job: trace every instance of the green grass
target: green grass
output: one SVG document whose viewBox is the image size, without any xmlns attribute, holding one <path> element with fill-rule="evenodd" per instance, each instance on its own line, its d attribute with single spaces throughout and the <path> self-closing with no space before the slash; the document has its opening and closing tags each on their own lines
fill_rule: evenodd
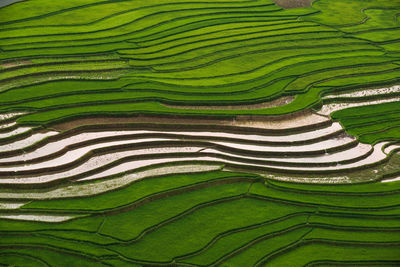
<svg viewBox="0 0 400 267">
<path fill-rule="evenodd" d="M 347 262 L 351 264 L 353 262 L 366 263 L 371 262 L 372 265 L 377 266 L 376 263 L 392 262 L 398 264 L 400 258 L 398 254 L 399 246 L 398 244 L 390 246 L 368 245 L 356 244 L 348 245 L 344 244 L 340 246 L 340 244 L 321 241 L 315 244 L 311 243 L 305 244 L 283 254 L 285 256 L 278 256 L 269 260 L 264 266 L 286 266 L 292 262 L 296 262 L 299 266 L 303 266 L 314 261 L 339 262 Z"/>
<path fill-rule="evenodd" d="M 353 208 L 353 209 L 362 208 L 372 209 L 377 208 L 388 208 L 394 206 L 398 206 L 400 203 L 398 194 L 391 194 L 375 196 L 367 195 L 360 195 L 356 196 L 348 195 L 343 195 L 339 197 L 332 195 L 327 195 L 323 193 L 319 194 L 315 193 L 313 194 L 309 194 L 301 192 L 288 192 L 283 189 L 282 191 L 274 188 L 270 188 L 268 185 L 264 185 L 260 183 L 257 183 L 251 188 L 250 193 L 263 196 L 266 196 L 270 198 L 274 198 L 298 202 L 306 204 L 330 206 L 334 207 Z"/>
<path fill-rule="evenodd" d="M 98 246 L 93 246 L 89 244 L 81 243 L 79 245 L 79 250 L 76 250 L 77 242 L 75 241 L 60 240 L 43 237 L 35 236 L 28 234 L 23 235 L 19 234 L 15 235 L 11 234 L 7 234 L 2 236 L 1 234 L 0 247 L 2 247 L 13 244 L 14 245 L 23 247 L 24 246 L 33 245 L 31 246 L 54 248 L 55 250 L 68 251 L 75 252 L 76 254 L 89 255 L 93 257 L 98 257 L 110 255 L 114 254 L 105 249 L 102 249 Z"/>
<path fill-rule="evenodd" d="M 398 219 L 390 216 L 355 215 L 353 209 L 334 213 L 318 212 L 319 205 L 312 207 L 304 204 L 302 200 L 291 200 L 292 204 L 286 201 L 291 194 L 289 190 L 279 198 L 271 192 L 267 195 L 275 201 L 247 198 L 236 198 L 223 202 L 215 200 L 246 193 L 250 186 L 247 182 L 228 185 L 216 186 L 153 201 L 132 210 L 120 210 L 118 214 L 99 217 L 85 218 L 59 224 L 45 223 L 21 222 L 1 220 L 2 233 L 25 233 L 16 239 L 12 236 L 2 239 L 2 242 L 18 244 L 45 244 L 78 254 L 85 253 L 96 256 L 105 253 L 121 253 L 134 262 L 148 261 L 153 262 L 161 261 L 168 262 L 177 257 L 178 261 L 203 265 L 217 262 L 238 266 L 246 261 L 254 263 L 269 253 L 273 253 L 297 241 L 310 230 L 312 225 L 324 225 L 324 228 L 315 228 L 307 237 L 316 239 L 355 240 L 362 242 L 398 242 L 397 236 L 389 231 L 397 231 L 400 227 Z M 114 198 L 135 194 L 131 186 L 112 193 L 104 194 L 93 200 L 100 204 L 109 198 L 111 207 Z M 132 184 L 144 185 L 136 189 L 147 194 L 154 192 L 153 187 L 165 177 L 160 177 Z M 58 203 L 71 206 L 78 200 L 54 200 L 45 202 L 40 208 L 55 209 Z M 177 178 L 191 182 L 203 174 L 195 174 L 190 176 L 184 175 L 171 176 L 172 181 L 165 181 L 165 187 L 170 182 L 173 187 Z M 142 232 L 147 233 L 135 242 L 121 242 L 120 238 L 126 240 L 135 238 Z M 214 172 L 207 175 L 208 179 L 214 176 L 221 178 L 222 173 Z M 250 191 L 256 190 L 260 183 L 254 183 Z M 106 246 L 108 250 L 103 252 L 96 247 Z M 78 248 L 73 244 L 78 241 L 82 244 Z M 195 207 L 196 203 L 201 205 L 189 212 L 191 207 Z M 369 251 L 375 254 L 376 248 L 372 247 Z M 335 196 L 345 202 L 343 196 Z M 166 189 L 160 184 L 159 190 Z M 168 223 L 159 223 L 167 219 Z M 353 185 L 358 188 L 364 185 Z M 304 198 L 310 194 L 302 194 Z M 170 244 L 167 248 L 164 242 Z M 333 195 L 327 199 L 334 199 Z M 181 242 L 174 242 L 177 238 Z M 325 197 L 321 196 L 318 202 Z M 354 187 L 350 185 L 346 189 Z M 211 203 L 206 205 L 201 203 Z"/>
<path fill-rule="evenodd" d="M 117 52 L 120 59 L 129 59 L 131 70 L 118 87 L 104 82 L 101 91 L 91 94 L 86 94 L 91 88 L 85 80 L 90 78 L 83 73 L 76 73 L 73 79 L 82 79 L 81 84 L 72 89 L 53 90 L 46 93 L 40 90 L 41 85 L 34 89 L 38 95 L 30 97 L 24 91 L 31 91 L 29 83 L 44 83 L 41 73 L 48 75 L 61 68 L 65 73 L 83 69 L 92 71 L 91 76 L 105 67 L 110 67 L 110 63 L 82 63 L 76 64 L 42 65 L 7 70 L 0 74 L 6 79 L 28 74 L 34 75 L 15 81 L 16 86 L 3 85 L 3 90 L 15 89 L 3 93 L 2 99 L 16 100 L 19 104 L 3 105 L 2 110 L 42 110 L 39 116 L 31 115 L 24 118 L 20 122 L 46 123 L 62 118 L 100 112 L 125 113 L 202 114 L 219 115 L 255 114 L 270 115 L 289 113 L 318 105 L 321 91 L 313 85 L 325 87 L 357 86 L 362 82 L 380 83 L 397 78 L 397 64 L 391 63 L 395 59 L 386 55 L 382 47 L 352 35 L 360 27 L 374 28 L 384 24 L 386 19 L 396 13 L 385 8 L 380 14 L 375 8 L 364 11 L 371 17 L 364 23 L 342 27 L 347 35 L 327 22 L 321 23 L 321 15 L 332 17 L 329 12 L 346 7 L 349 11 L 349 19 L 358 19 L 354 14 L 363 7 L 359 1 L 350 4 L 343 1 L 328 5 L 323 1 L 314 2 L 313 9 L 324 11 L 317 14 L 311 9 L 298 9 L 284 10 L 273 5 L 270 1 L 240 2 L 193 3 L 175 2 L 166 4 L 148 3 L 134 5 L 127 0 L 120 3 L 104 3 L 109 9 L 83 18 L 81 22 L 69 25 L 71 21 L 76 21 L 79 14 L 98 9 L 103 5 L 93 3 L 27 20 L 5 24 L 6 30 L 0 39 L 1 58 L 28 58 L 38 63 L 35 58 L 51 55 L 68 56 L 79 52 L 78 57 L 82 57 L 82 53 Z M 230 103 L 246 104 L 266 101 L 286 94 L 299 95 L 294 102 L 283 107 L 247 111 L 208 110 L 201 111 L 167 108 L 158 102 L 200 104 L 209 103 L 211 97 L 203 93 L 210 93 L 214 105 Z M 114 61 L 115 67 L 128 67 L 122 62 Z M 381 6 L 393 8 L 387 1 L 380 1 Z M 142 103 L 117 104 L 128 101 L 147 101 Z M 57 109 L 48 116 L 46 109 Z M 234 15 L 242 18 L 238 20 L 228 17 Z M 229 14 L 220 12 L 225 9 L 230 10 Z M 15 97 L 20 92 L 25 98 Z M 341 65 L 340 61 L 346 61 L 348 65 Z M 99 79 L 112 78 L 100 75 Z M 368 3 L 367 8 L 376 6 Z M 11 5 L 5 11 L 14 9 Z M 57 81 L 53 86 L 60 87 Z M 135 21 L 130 20 L 135 14 Z M 67 26 L 60 25 L 61 21 Z"/>
<path fill-rule="evenodd" d="M 352 231 L 340 229 L 332 229 L 318 228 L 314 228 L 312 232 L 306 237 L 309 239 L 329 239 L 341 241 L 360 242 L 375 242 L 379 243 L 384 242 L 398 242 L 398 237 L 399 233 L 397 229 L 397 231 L 386 231 L 374 230 L 361 232 L 359 231 Z"/>
<path fill-rule="evenodd" d="M 5 260 L 8 258 L 7 254 L 12 253 L 20 258 L 18 259 L 25 258 L 30 260 L 28 264 L 32 264 L 31 266 L 53 266 L 57 265 L 62 264 L 62 266 L 75 265 L 83 266 L 87 267 L 92 266 L 95 264 L 99 266 L 108 266 L 102 263 L 102 261 L 95 258 L 83 257 L 78 254 L 72 254 L 67 251 L 59 251 L 49 248 L 45 248 L 38 246 L 17 246 L 13 249 L 8 248 L 7 246 L 0 247 L 0 249 L 3 254 L 0 254 L 0 261 Z M 13 261 L 13 264 L 15 264 L 22 261 L 20 260 L 17 261 Z M 32 265 L 37 262 L 41 265 Z M 24 266 L 28 266 L 30 265 L 22 265 Z"/>
<path fill-rule="evenodd" d="M 243 227 L 254 224 L 260 223 L 269 219 L 279 218 L 288 214 L 302 211 L 298 208 L 288 206 L 284 207 L 278 204 L 248 199 L 243 199 L 219 204 L 209 207 L 202 208 L 194 213 L 149 234 L 142 239 L 134 246 L 112 246 L 113 249 L 117 250 L 127 257 L 134 258 L 138 258 L 150 261 L 170 261 L 172 257 L 186 254 L 199 249 L 206 245 L 215 236 L 228 230 Z M 167 248 L 163 243 L 157 242 L 157 240 L 163 240 L 169 244 Z M 201 226 L 208 224 L 206 228 Z M 180 240 L 180 242 L 174 242 L 174 240 Z"/>
<path fill-rule="evenodd" d="M 12 265 L 27 266 L 31 267 L 36 266 L 43 266 L 43 260 L 39 259 L 39 258 L 21 253 L 15 253 L 15 251 L 10 250 L 12 251 L 7 252 L 7 251 L 1 253 L 0 256 L 0 264 L 7 266 Z"/>
<path fill-rule="evenodd" d="M 341 121 L 345 128 L 347 128 L 349 133 L 359 137 L 361 141 L 368 143 L 374 143 L 386 140 L 399 140 L 400 134 L 400 124 L 398 110 L 399 112 L 399 106 L 397 102 L 390 103 L 387 103 L 351 108 L 335 112 L 332 116 L 333 118 Z M 356 114 L 358 117 L 354 118 Z"/>
<path fill-rule="evenodd" d="M 356 215 L 351 214 L 346 216 L 345 214 L 331 214 L 327 213 L 323 215 L 316 214 L 310 217 L 309 221 L 310 223 L 326 225 L 331 226 L 336 226 L 343 227 L 349 229 L 363 228 L 372 229 L 384 230 L 385 228 L 394 229 L 399 228 L 400 224 L 398 218 L 389 216 L 385 217 L 374 216 Z"/>
<path fill-rule="evenodd" d="M 97 211 L 110 209 L 125 206 L 148 196 L 172 190 L 199 185 L 209 182 L 221 180 L 230 180 L 228 178 L 243 177 L 243 174 L 236 173 L 216 172 L 209 172 L 211 173 L 191 174 L 173 175 L 157 177 L 135 182 L 122 189 L 97 196 L 67 199 L 48 200 L 34 201 L 24 206 L 23 209 L 49 209 L 54 210 L 58 209 L 65 210 L 82 210 Z"/>
<path fill-rule="evenodd" d="M 44 26 L 37 28 L 25 28 L 9 30 L 4 33 L 4 38 L 18 38 L 18 40 L 10 40 L 0 41 L 0 45 L 8 44 L 7 45 L 26 42 L 29 40 L 32 42 L 47 41 L 45 42 L 53 41 L 76 40 L 100 38 L 108 38 L 121 35 L 131 31 L 135 33 L 134 37 L 135 39 L 159 32 L 169 29 L 173 26 L 188 24 L 203 17 L 209 19 L 213 18 L 226 17 L 226 11 L 229 10 L 229 16 L 236 14 L 243 14 L 247 16 L 262 14 L 263 15 L 281 10 L 271 5 L 263 5 L 258 4 L 248 5 L 223 4 L 219 2 L 213 4 L 197 4 L 191 3 L 180 5 L 174 9 L 173 5 L 158 6 L 124 13 L 99 21 L 92 25 L 86 25 L 78 27 L 68 26 L 48 27 Z M 176 23 L 164 23 L 170 21 L 174 18 L 178 18 Z M 137 18 L 132 22 L 132 17 Z M 78 35 L 73 35 L 77 33 L 81 33 Z"/>
<path fill-rule="evenodd" d="M 232 257 L 223 262 L 221 266 L 243 266 L 248 265 L 253 266 L 260 259 L 265 255 L 286 247 L 297 241 L 299 239 L 310 230 L 307 228 L 300 228 L 288 232 L 283 235 L 279 235 L 259 242 L 250 247 L 239 254 Z"/>
<path fill-rule="evenodd" d="M 209 188 L 186 193 L 154 201 L 144 206 L 139 207 L 132 212 L 127 212 L 107 217 L 101 228 L 100 233 L 123 240 L 128 240 L 136 238 L 145 230 L 158 224 L 164 221 L 175 217 L 187 211 L 187 210 L 199 207 L 204 203 L 216 201 L 226 198 L 234 198 L 238 197 L 246 192 L 249 186 L 249 183 L 238 183 L 236 184 L 231 184 L 216 186 Z"/>
<path fill-rule="evenodd" d="M 89 63 L 79 62 L 75 64 L 64 64 L 56 65 L 40 66 L 28 68 L 22 68 L 8 71 L 0 74 L 0 82 L 3 80 L 16 78 L 20 76 L 25 76 L 35 74 L 39 74 L 44 73 L 61 71 L 65 72 L 69 72 L 73 73 L 75 71 L 93 71 L 105 69 L 111 69 L 126 68 L 129 66 L 125 62 L 121 61 L 107 61 L 103 62 L 91 62 Z"/>
<path fill-rule="evenodd" d="M 216 242 L 212 244 L 204 250 L 199 250 L 198 253 L 193 256 L 189 255 L 180 261 L 187 263 L 198 265 L 208 265 L 218 261 L 221 257 L 250 245 L 258 240 L 267 239 L 281 231 L 284 231 L 288 228 L 295 227 L 299 225 L 305 224 L 308 216 L 302 214 L 285 219 L 281 221 L 273 221 L 252 227 L 240 229 L 235 232 L 228 235 L 228 233 L 216 240 Z"/>
</svg>

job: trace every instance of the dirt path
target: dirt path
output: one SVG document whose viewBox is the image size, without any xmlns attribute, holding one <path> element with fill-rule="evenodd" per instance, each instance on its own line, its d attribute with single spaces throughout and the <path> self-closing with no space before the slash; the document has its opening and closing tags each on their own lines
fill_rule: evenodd
<svg viewBox="0 0 400 267">
<path fill-rule="evenodd" d="M 306 7 L 311 6 L 311 3 L 315 0 L 271 0 L 273 1 L 278 5 L 284 8 L 288 8 L 287 9 L 291 8 L 295 8 Z"/>
<path fill-rule="evenodd" d="M 18 66 L 31 64 L 34 62 L 26 60 L 24 61 L 14 61 L 6 63 L 0 64 L 0 67 L 5 68 L 17 67 Z"/>
</svg>

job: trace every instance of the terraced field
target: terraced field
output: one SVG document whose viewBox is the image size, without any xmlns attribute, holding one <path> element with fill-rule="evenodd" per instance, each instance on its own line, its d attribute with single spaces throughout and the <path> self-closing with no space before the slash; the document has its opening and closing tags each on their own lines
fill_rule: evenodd
<svg viewBox="0 0 400 267">
<path fill-rule="evenodd" d="M 400 2 L 391 0 L 219 0 L 215 1 L 201 0 L 72 0 L 66 1 L 27 0 L 0 2 L 0 266 L 359 266 L 400 266 Z"/>
</svg>

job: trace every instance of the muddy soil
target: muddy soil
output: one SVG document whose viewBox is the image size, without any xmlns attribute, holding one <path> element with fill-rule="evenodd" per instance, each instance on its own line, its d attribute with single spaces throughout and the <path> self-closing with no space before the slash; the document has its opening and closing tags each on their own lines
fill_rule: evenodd
<svg viewBox="0 0 400 267">
<path fill-rule="evenodd" d="M 165 116 L 165 117 L 142 115 L 136 115 L 124 117 L 91 117 L 73 120 L 57 124 L 51 125 L 51 128 L 58 131 L 66 131 L 80 126 L 89 125 L 119 124 L 134 123 L 168 124 L 185 125 L 196 125 L 200 124 L 205 125 L 214 125 L 227 126 L 246 127 L 268 129 L 282 129 L 295 128 L 320 123 L 330 120 L 324 116 L 315 114 L 308 110 L 306 110 L 287 115 L 262 117 L 264 116 L 238 116 L 231 118 L 190 118 L 181 116 Z"/>
<path fill-rule="evenodd" d="M 5 68 L 9 68 L 25 65 L 33 64 L 33 62 L 31 61 L 11 61 L 13 62 L 9 62 L 1 64 L 0 63 L 0 67 Z"/>
<path fill-rule="evenodd" d="M 273 1 L 278 5 L 284 8 L 288 8 L 287 9 L 291 8 L 295 8 L 306 7 L 311 6 L 311 3 L 315 0 L 271 0 Z"/>
</svg>

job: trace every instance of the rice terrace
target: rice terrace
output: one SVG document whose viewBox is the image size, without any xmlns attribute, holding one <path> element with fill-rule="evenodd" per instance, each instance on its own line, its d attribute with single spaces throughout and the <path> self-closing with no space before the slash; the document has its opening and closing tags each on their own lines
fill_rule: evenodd
<svg viewBox="0 0 400 267">
<path fill-rule="evenodd" d="M 0 0 L 0 266 L 222 266 L 229 267 L 266 266 L 400 266 L 400 0 L 32 0 Z"/>
</svg>

